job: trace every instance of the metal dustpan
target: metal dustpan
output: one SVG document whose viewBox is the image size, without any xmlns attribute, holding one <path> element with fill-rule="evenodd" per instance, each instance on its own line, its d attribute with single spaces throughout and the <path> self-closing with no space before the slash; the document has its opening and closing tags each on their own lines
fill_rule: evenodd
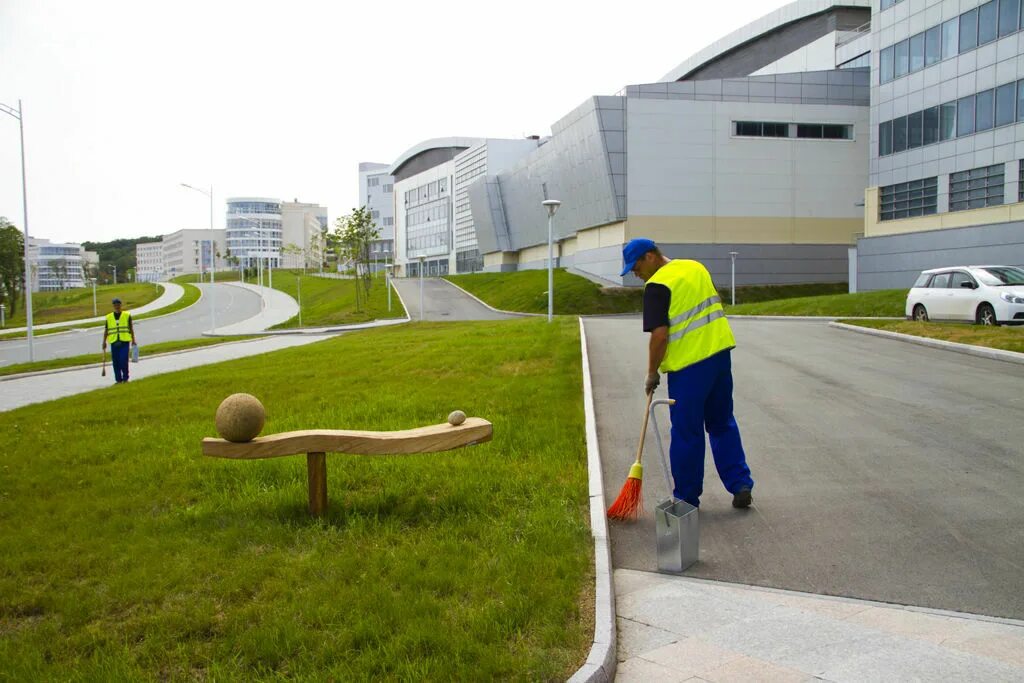
<svg viewBox="0 0 1024 683">
<path fill-rule="evenodd" d="M 698 508 L 682 500 L 675 500 L 671 495 L 657 503 L 655 510 L 658 571 L 669 573 L 681 573 L 697 561 L 699 554 L 699 523 Z M 657 422 L 655 407 L 659 405 L 673 405 L 674 399 L 656 399 L 652 403 L 650 415 L 661 458 L 660 459 L 669 490 L 673 491 L 673 482 L 666 454 Z"/>
</svg>

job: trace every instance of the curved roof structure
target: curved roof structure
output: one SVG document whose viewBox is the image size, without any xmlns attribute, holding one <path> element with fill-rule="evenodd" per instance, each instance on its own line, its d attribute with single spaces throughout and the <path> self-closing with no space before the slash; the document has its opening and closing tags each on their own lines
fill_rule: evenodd
<svg viewBox="0 0 1024 683">
<path fill-rule="evenodd" d="M 427 169 L 449 160 L 462 150 L 483 142 L 483 139 L 466 137 L 441 137 L 423 141 L 406 150 L 390 167 L 387 172 L 396 178 L 396 181 Z"/>
<path fill-rule="evenodd" d="M 723 78 L 748 76 L 758 69 L 801 47 L 820 37 L 830 30 L 852 30 L 870 20 L 872 0 L 797 0 L 731 33 L 690 57 L 661 78 L 661 83 L 700 78 Z M 736 58 L 739 51 L 748 52 L 741 58 Z"/>
</svg>

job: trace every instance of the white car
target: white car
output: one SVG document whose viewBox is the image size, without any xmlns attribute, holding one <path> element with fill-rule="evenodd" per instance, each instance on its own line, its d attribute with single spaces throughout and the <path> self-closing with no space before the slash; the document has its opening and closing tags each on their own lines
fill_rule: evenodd
<svg viewBox="0 0 1024 683">
<path fill-rule="evenodd" d="M 920 321 L 937 320 L 974 322 L 981 325 L 1024 324 L 1024 269 L 1012 266 L 965 266 L 932 269 L 922 272 L 907 296 L 905 313 L 908 319 Z"/>
</svg>

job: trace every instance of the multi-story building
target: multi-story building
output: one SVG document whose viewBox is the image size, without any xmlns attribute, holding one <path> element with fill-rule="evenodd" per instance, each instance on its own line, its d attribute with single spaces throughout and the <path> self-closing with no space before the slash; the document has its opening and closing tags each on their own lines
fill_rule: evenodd
<svg viewBox="0 0 1024 683">
<path fill-rule="evenodd" d="M 172 278 L 185 274 L 205 273 L 223 266 L 226 255 L 226 231 L 218 229 L 183 229 L 163 236 L 162 240 L 164 273 L 166 277 Z"/>
<path fill-rule="evenodd" d="M 83 268 L 84 250 L 81 245 L 72 243 L 52 243 L 51 240 L 29 237 L 29 260 L 31 291 L 57 291 L 85 286 L 85 277 Z"/>
<path fill-rule="evenodd" d="M 327 208 L 311 203 L 301 203 L 296 198 L 294 202 L 284 202 L 280 204 L 283 247 L 282 245 L 281 262 L 285 268 L 318 268 L 323 260 L 327 222 Z"/>
<path fill-rule="evenodd" d="M 857 242 L 857 278 L 859 289 L 910 287 L 920 270 L 950 265 L 990 263 L 1024 265 L 1024 99 L 1024 24 L 1020 0 L 875 0 L 871 22 L 871 133 L 869 186 L 866 191 L 863 235 Z"/>
<path fill-rule="evenodd" d="M 158 282 L 165 278 L 164 260 L 163 256 L 164 248 L 164 241 L 141 243 L 136 244 L 136 281 L 141 282 Z"/>
<path fill-rule="evenodd" d="M 541 201 L 556 198 L 563 203 L 553 220 L 557 262 L 614 283 L 639 284 L 631 274 L 621 279 L 621 246 L 634 236 L 654 238 L 668 256 L 696 258 L 706 263 L 718 282 L 728 283 L 731 252 L 737 252 L 737 284 L 843 281 L 848 277 L 848 253 L 863 228 L 863 194 L 868 181 L 869 109 L 870 0 L 798 0 L 719 40 L 670 71 L 659 82 L 628 86 L 616 96 L 593 96 L 553 125 L 551 137 L 505 171 L 490 170 L 469 187 L 471 210 L 486 271 L 545 268 L 547 256 L 547 213 Z"/>
<path fill-rule="evenodd" d="M 379 237 L 370 244 L 370 257 L 376 269 L 394 258 L 394 217 L 395 213 L 394 196 L 394 178 L 388 174 L 388 164 L 361 162 L 359 166 L 359 206 L 367 209 L 380 233 Z"/>
<path fill-rule="evenodd" d="M 227 198 L 226 235 L 226 248 L 229 256 L 240 259 L 241 264 L 247 268 L 256 266 L 256 259 L 264 259 L 264 263 L 273 268 L 280 267 L 283 243 L 282 212 L 281 201 L 277 199 L 252 197 Z"/>
<path fill-rule="evenodd" d="M 399 273 L 414 276 L 418 274 L 421 258 L 427 275 L 440 275 L 481 269 L 474 219 L 468 201 L 468 187 L 489 172 L 494 173 L 514 163 L 538 147 L 540 141 L 534 137 L 524 140 L 490 139 L 450 137 L 424 141 L 407 150 L 387 171 L 395 179 L 395 261 Z"/>
</svg>

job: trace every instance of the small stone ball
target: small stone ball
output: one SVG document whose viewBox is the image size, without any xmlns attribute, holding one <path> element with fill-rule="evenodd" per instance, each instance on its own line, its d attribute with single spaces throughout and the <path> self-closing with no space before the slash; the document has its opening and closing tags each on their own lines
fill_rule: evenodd
<svg viewBox="0 0 1024 683">
<path fill-rule="evenodd" d="M 215 418 L 216 428 L 221 437 L 232 442 L 247 442 L 258 436 L 264 425 L 265 419 L 265 409 L 261 402 L 255 397 L 246 393 L 235 393 L 224 399 L 217 409 Z"/>
<path fill-rule="evenodd" d="M 463 424 L 466 419 L 466 415 L 463 411 L 459 410 L 455 410 L 449 414 L 448 419 L 449 424 L 453 426 L 457 426 Z"/>
</svg>

